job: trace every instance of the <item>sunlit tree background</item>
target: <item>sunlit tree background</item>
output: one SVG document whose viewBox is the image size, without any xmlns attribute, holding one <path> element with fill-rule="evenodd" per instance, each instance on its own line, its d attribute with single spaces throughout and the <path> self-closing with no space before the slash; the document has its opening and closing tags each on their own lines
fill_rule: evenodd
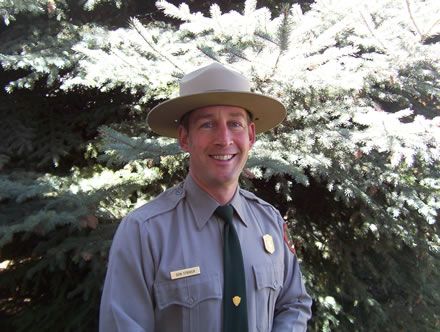
<svg viewBox="0 0 440 332">
<path fill-rule="evenodd" d="M 149 110 L 159 102 L 178 95 L 178 78 L 200 66 L 219 61 L 251 78 L 253 90 L 280 99 L 289 111 L 286 120 L 271 132 L 259 135 L 239 184 L 279 208 L 294 236 L 308 290 L 314 301 L 309 331 L 440 331 L 440 245 L 439 232 L 440 184 L 440 0 L 390 0 L 218 1 L 216 5 L 209 1 L 87 0 L 0 0 L 0 275 L 0 331 L 97 331 L 100 297 L 112 238 L 122 216 L 184 179 L 189 157 L 181 152 L 174 140 L 157 137 L 145 123 Z"/>
</svg>

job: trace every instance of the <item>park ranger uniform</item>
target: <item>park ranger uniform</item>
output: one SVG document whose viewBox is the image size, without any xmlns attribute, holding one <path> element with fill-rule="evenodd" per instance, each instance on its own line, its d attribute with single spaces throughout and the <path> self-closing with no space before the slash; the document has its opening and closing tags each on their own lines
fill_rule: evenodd
<svg viewBox="0 0 440 332">
<path fill-rule="evenodd" d="M 223 237 L 224 221 L 213 213 L 219 204 L 197 185 L 189 174 L 184 182 L 164 192 L 152 201 L 130 213 L 121 223 L 115 235 L 110 253 L 109 264 L 101 302 L 100 319 L 100 332 L 118 331 L 129 332 L 137 331 L 166 332 L 221 332 L 223 311 Z M 306 321 L 311 317 L 311 299 L 304 287 L 297 256 L 285 241 L 284 222 L 279 213 L 274 207 L 246 191 L 238 188 L 230 203 L 234 209 L 233 223 L 241 243 L 246 280 L 249 332 L 306 331 Z"/>
</svg>

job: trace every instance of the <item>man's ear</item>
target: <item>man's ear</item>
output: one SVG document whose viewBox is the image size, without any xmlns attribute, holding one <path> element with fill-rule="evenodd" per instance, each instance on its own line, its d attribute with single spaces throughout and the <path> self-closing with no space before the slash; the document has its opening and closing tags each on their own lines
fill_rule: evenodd
<svg viewBox="0 0 440 332">
<path fill-rule="evenodd" d="M 255 128 L 255 124 L 253 121 L 248 127 L 249 134 L 250 148 L 250 149 L 252 148 L 254 144 L 256 139 Z"/>
<path fill-rule="evenodd" d="M 186 130 L 184 126 L 180 125 L 178 129 L 178 138 L 179 144 L 183 151 L 185 152 L 189 152 L 188 143 L 188 131 Z"/>
</svg>

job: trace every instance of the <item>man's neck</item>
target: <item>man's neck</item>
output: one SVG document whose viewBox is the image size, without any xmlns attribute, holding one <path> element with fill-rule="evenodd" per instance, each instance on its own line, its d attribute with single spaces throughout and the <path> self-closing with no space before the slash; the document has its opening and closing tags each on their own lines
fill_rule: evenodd
<svg viewBox="0 0 440 332">
<path fill-rule="evenodd" d="M 198 185 L 198 186 L 214 199 L 221 205 L 225 205 L 229 202 L 230 202 L 234 195 L 236 191 L 238 184 L 238 180 L 235 184 L 233 183 L 229 185 L 213 187 L 204 185 L 196 176 L 190 172 L 190 174 L 192 178 Z"/>
</svg>

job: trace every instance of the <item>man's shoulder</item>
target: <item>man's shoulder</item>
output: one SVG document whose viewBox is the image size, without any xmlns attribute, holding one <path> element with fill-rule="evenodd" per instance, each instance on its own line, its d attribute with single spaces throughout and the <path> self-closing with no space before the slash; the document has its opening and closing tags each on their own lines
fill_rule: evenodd
<svg viewBox="0 0 440 332">
<path fill-rule="evenodd" d="M 278 212 L 276 211 L 278 211 L 274 206 L 262 199 L 257 196 L 253 193 L 246 190 L 240 188 L 240 194 L 251 204 L 256 204 L 264 208 Z"/>
<path fill-rule="evenodd" d="M 255 195 L 255 194 L 246 190 L 240 189 L 240 193 L 242 198 L 246 200 L 246 204 L 248 209 L 249 216 L 253 216 L 256 220 L 260 220 L 264 222 L 260 226 L 264 224 L 265 226 L 272 225 L 279 229 L 283 226 L 284 221 L 278 209 L 271 204 Z"/>
<path fill-rule="evenodd" d="M 132 211 L 127 215 L 126 219 L 133 219 L 139 222 L 144 222 L 159 215 L 166 213 L 170 211 L 174 210 L 179 203 L 185 196 L 185 192 L 183 189 L 183 182 L 179 184 L 166 190 L 160 194 L 155 198 L 149 202 L 139 207 Z"/>
</svg>

